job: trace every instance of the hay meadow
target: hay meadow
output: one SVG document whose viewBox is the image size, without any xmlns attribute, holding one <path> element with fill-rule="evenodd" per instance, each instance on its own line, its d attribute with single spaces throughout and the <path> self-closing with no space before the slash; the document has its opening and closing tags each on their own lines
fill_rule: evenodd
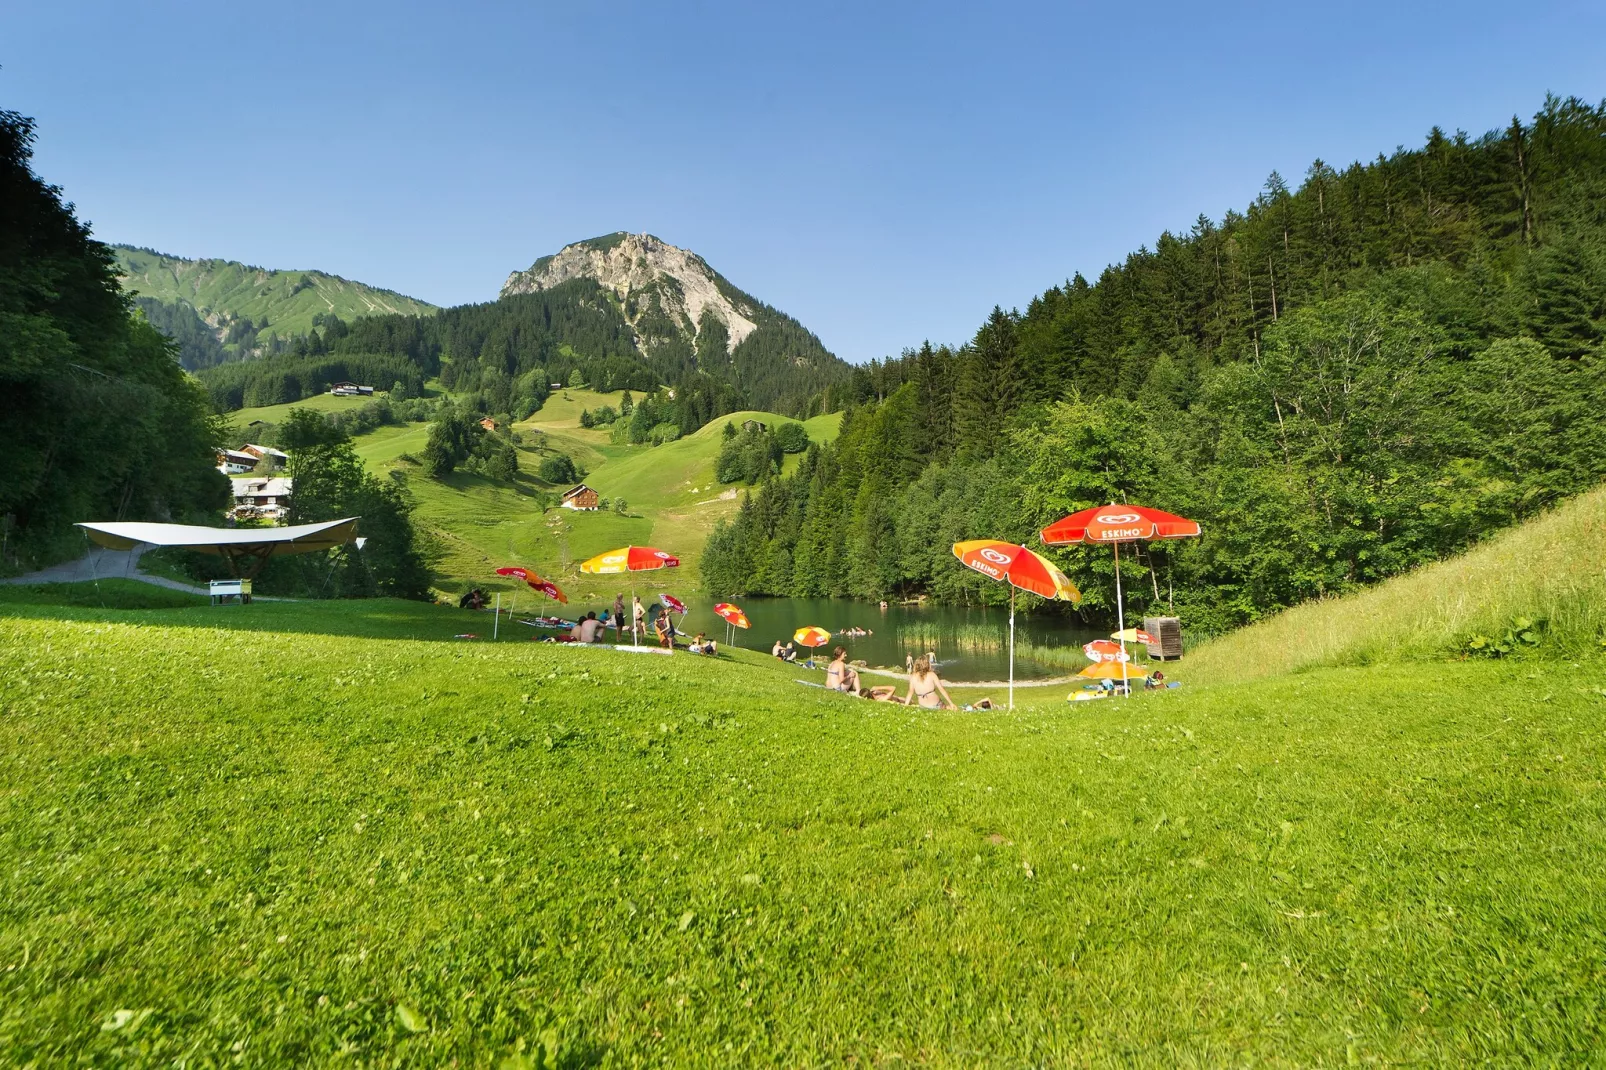
<svg viewBox="0 0 1606 1070">
<path fill-rule="evenodd" d="M 278 603 L 212 609 L 173 592 L 113 581 L 92 587 L 0 587 L 0 1058 L 11 1065 L 187 1065 L 540 1066 L 918 1064 L 934 1066 L 1587 1063 L 1606 1045 L 1606 795 L 1606 658 L 1539 652 L 1497 661 L 1426 657 L 1261 674 L 1247 683 L 1214 672 L 1208 649 L 1179 690 L 1073 705 L 1059 688 L 1028 689 L 1015 712 L 928 712 L 860 701 L 797 683 L 811 674 L 746 652 L 707 661 L 452 636 L 483 630 L 484 615 L 404 602 Z"/>
</svg>

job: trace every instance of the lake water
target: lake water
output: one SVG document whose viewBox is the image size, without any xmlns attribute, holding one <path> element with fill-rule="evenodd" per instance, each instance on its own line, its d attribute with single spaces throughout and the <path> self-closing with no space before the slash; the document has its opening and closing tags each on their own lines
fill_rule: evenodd
<svg viewBox="0 0 1606 1070">
<path fill-rule="evenodd" d="M 906 656 L 935 650 L 940 675 L 954 681 L 1005 680 L 1008 675 L 1008 612 L 1007 608 L 924 607 L 891 605 L 881 610 L 876 604 L 848 600 L 765 598 L 752 597 L 736 601 L 753 625 L 750 630 L 736 630 L 737 646 L 768 652 L 777 639 L 791 640 L 795 631 L 810 624 L 833 632 L 833 639 L 823 650 L 828 652 L 838 644 L 846 648 L 850 659 L 864 659 L 871 667 L 884 666 L 903 671 Z M 1070 616 L 1017 612 L 1016 678 L 1025 679 L 1067 675 L 1088 664 L 1078 650 L 1083 643 L 1102 634 Z M 691 636 L 702 630 L 722 642 L 726 634 L 725 622 L 712 612 L 710 602 L 698 600 L 678 627 Z M 1058 664 L 1035 661 L 1021 648 L 1027 644 L 1057 652 L 1046 656 Z M 864 635 L 842 634 L 851 629 L 863 629 Z"/>
</svg>

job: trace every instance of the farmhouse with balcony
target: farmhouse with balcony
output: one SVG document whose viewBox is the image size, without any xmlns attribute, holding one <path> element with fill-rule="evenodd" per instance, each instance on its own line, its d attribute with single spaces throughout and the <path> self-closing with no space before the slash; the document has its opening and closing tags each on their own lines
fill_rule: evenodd
<svg viewBox="0 0 1606 1070">
<path fill-rule="evenodd" d="M 584 484 L 580 484 L 568 491 L 562 496 L 560 505 L 564 508 L 580 511 L 594 511 L 600 507 L 600 498 L 597 492 Z"/>
<path fill-rule="evenodd" d="M 235 519 L 270 519 L 280 523 L 286 518 L 294 481 L 286 477 L 268 477 L 264 478 L 246 478 L 234 480 L 233 492 L 235 505 L 230 514 Z"/>
</svg>

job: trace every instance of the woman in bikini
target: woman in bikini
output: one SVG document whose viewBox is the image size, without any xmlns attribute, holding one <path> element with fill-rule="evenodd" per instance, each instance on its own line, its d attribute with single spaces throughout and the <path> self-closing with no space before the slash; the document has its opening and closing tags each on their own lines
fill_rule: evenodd
<svg viewBox="0 0 1606 1070">
<path fill-rule="evenodd" d="M 860 683 L 858 673 L 847 665 L 845 648 L 837 647 L 834 651 L 834 655 L 826 670 L 826 688 L 845 692 L 860 695 Z"/>
<path fill-rule="evenodd" d="M 934 709 L 953 709 L 957 708 L 938 676 L 932 668 L 930 656 L 923 656 L 915 660 L 909 679 L 909 689 L 904 700 L 905 704 L 918 704 L 921 708 Z"/>
</svg>

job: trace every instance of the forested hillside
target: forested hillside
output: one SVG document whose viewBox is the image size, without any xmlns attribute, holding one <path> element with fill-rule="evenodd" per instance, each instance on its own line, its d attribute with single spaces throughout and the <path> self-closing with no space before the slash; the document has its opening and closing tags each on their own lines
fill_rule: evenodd
<svg viewBox="0 0 1606 1070">
<path fill-rule="evenodd" d="M 0 327 L 0 572 L 24 570 L 81 551 L 85 540 L 72 524 L 85 519 L 214 519 L 229 499 L 228 481 L 215 470 L 215 448 L 223 434 L 202 390 L 176 363 L 174 347 L 133 310 L 118 284 L 112 251 L 94 239 L 54 188 L 32 172 L 33 121 L 11 111 L 0 113 Z"/>
<path fill-rule="evenodd" d="M 1202 540 L 1145 548 L 1124 574 L 1130 606 L 1175 608 L 1194 629 L 1221 630 L 1312 597 L 1351 589 L 1449 553 L 1606 477 L 1606 106 L 1551 98 L 1534 118 L 1476 137 L 1433 130 L 1422 147 L 1339 168 L 1315 160 L 1296 190 L 1274 173 L 1252 204 L 1141 249 L 1090 282 L 1078 274 L 1017 312 L 999 310 L 958 350 L 930 346 L 857 370 L 841 437 L 833 448 L 811 450 L 796 477 L 767 481 L 710 543 L 702 567 L 715 593 L 883 595 L 921 591 L 949 600 L 1003 600 L 1008 591 L 953 565 L 950 542 L 983 534 L 1034 542 L 1036 529 L 1069 511 L 1114 499 L 1141 502 L 1202 520 Z M 1097 614 L 1112 600 L 1110 553 L 1057 552 Z"/>
<path fill-rule="evenodd" d="M 272 270 L 222 259 L 185 259 L 149 249 L 118 245 L 113 247 L 123 287 L 136 295 L 141 308 L 160 331 L 180 343 L 180 358 L 186 368 L 193 370 L 244 357 L 277 354 L 330 317 L 347 320 L 377 314 L 422 314 L 434 310 L 429 303 L 318 271 Z"/>
<path fill-rule="evenodd" d="M 673 275 L 648 272 L 646 282 L 633 289 L 614 279 L 579 272 L 507 289 L 498 301 L 460 306 L 422 315 L 369 316 L 350 321 L 330 312 L 275 357 L 211 368 L 202 376 L 223 409 L 294 402 L 343 377 L 361 378 L 382 388 L 397 380 L 411 384 L 438 375 L 449 391 L 486 396 L 490 411 L 526 416 L 544 401 L 552 383 L 586 385 L 603 392 L 625 389 L 648 393 L 661 386 L 673 392 L 678 426 L 687 434 L 721 414 L 754 407 L 802 417 L 830 409 L 850 370 L 798 322 L 740 292 L 691 254 L 673 250 L 699 267 L 699 276 L 684 284 Z M 697 282 L 712 288 L 743 332 L 737 341 L 727 321 L 706 307 L 695 324 L 686 314 L 684 291 Z M 555 259 L 545 258 L 520 279 Z M 575 243 L 565 253 L 592 243 Z"/>
</svg>

